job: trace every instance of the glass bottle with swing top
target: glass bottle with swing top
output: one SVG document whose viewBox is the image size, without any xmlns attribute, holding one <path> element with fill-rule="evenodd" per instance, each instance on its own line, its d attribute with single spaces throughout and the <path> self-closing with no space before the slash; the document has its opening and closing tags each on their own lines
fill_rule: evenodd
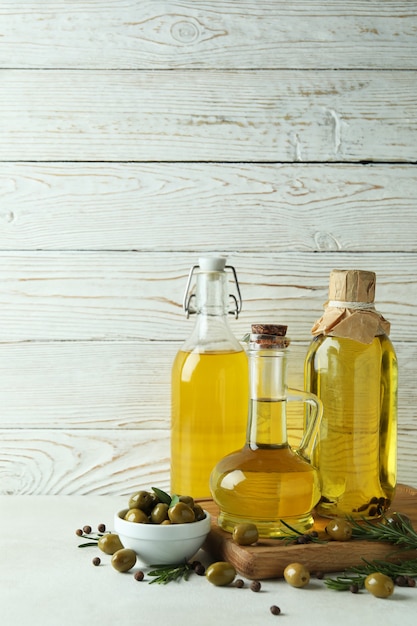
<svg viewBox="0 0 417 626">
<path fill-rule="evenodd" d="M 184 298 L 184 308 L 187 314 L 195 314 L 195 324 L 192 332 L 177 354 L 172 367 L 171 392 L 172 407 L 171 414 L 171 492 L 201 498 L 210 498 L 209 481 L 211 470 L 222 456 L 241 446 L 245 440 L 248 396 L 248 373 L 246 352 L 233 334 L 228 323 L 229 301 L 233 303 L 232 314 L 237 318 L 242 306 L 240 291 L 235 269 L 227 264 L 224 257 L 205 256 L 200 258 L 198 264 L 191 268 Z M 229 295 L 228 275 L 231 271 L 233 276 L 236 294 Z M 195 293 L 192 284 L 192 278 L 196 278 Z"/>
</svg>

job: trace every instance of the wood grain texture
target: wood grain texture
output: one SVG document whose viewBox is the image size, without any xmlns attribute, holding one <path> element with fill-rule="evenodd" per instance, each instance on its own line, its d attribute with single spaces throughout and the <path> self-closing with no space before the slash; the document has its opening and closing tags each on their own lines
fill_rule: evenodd
<svg viewBox="0 0 417 626">
<path fill-rule="evenodd" d="M 111 439 L 135 442 L 137 453 L 141 450 L 141 441 L 152 434 L 168 449 L 170 420 L 170 377 L 171 365 L 179 344 L 160 342 L 30 342 L 18 344 L 2 344 L 0 354 L 0 396 L 2 400 L 0 419 L 0 488 L 5 493 L 19 493 L 26 481 L 37 494 L 48 488 L 51 493 L 61 493 L 61 489 L 69 490 L 74 479 L 74 494 L 82 488 L 78 475 L 83 465 L 89 474 L 91 459 L 97 455 L 97 440 Z M 417 467 L 415 451 L 417 445 L 415 387 L 416 343 L 396 343 L 400 374 L 398 430 L 398 472 L 401 482 L 417 486 Z M 124 473 L 127 485 L 131 485 L 130 464 L 116 456 L 95 468 L 90 480 L 103 493 L 106 480 L 113 493 L 122 493 Z M 288 377 L 289 386 L 303 388 L 303 362 L 308 343 L 295 343 L 291 346 Z M 294 406 L 288 413 L 289 440 L 292 446 L 299 442 L 303 416 L 301 407 Z M 42 483 L 29 478 L 33 473 L 34 454 L 40 476 L 43 463 L 45 476 Z M 61 456 L 65 453 L 69 469 L 65 486 L 61 471 Z M 159 480 L 169 483 L 168 464 L 159 473 Z M 56 485 L 52 468 L 56 463 L 60 478 Z M 111 483 L 113 472 L 120 477 L 116 486 Z M 67 444 L 55 443 L 61 441 L 64 431 Z M 143 467 L 144 477 L 142 487 L 146 486 L 146 471 Z"/>
<path fill-rule="evenodd" d="M 226 161 L 349 162 L 366 161 L 415 162 L 417 137 L 417 82 L 412 71 L 340 71 L 333 73 L 322 71 L 210 71 L 203 74 L 186 71 L 133 71 L 115 72 L 0 70 L 2 90 L 2 114 L 0 120 L 0 160 L 139 161 Z M 395 98 L 387 99 L 388 93 L 395 94 Z"/>
<path fill-rule="evenodd" d="M 405 551 L 401 554 L 393 550 L 392 544 L 359 540 L 345 542 L 331 541 L 326 544 L 284 545 L 278 541 L 264 538 L 252 546 L 240 546 L 233 542 L 231 535 L 223 531 L 217 526 L 216 517 L 218 509 L 214 503 L 204 501 L 204 507 L 213 515 L 212 528 L 205 545 L 216 558 L 232 563 L 241 574 L 251 579 L 261 580 L 271 578 L 282 577 L 286 565 L 294 562 L 303 563 L 311 574 L 319 571 L 324 573 L 342 571 L 363 564 L 363 561 L 390 560 L 397 562 L 405 561 L 417 557 L 416 551 Z M 409 517 L 414 527 L 417 522 L 417 490 L 404 485 L 399 485 L 392 507 L 392 511 L 399 511 Z M 328 520 L 316 518 L 315 528 L 321 534 Z"/>
<path fill-rule="evenodd" d="M 2 0 L 0 30 L 2 38 L 0 53 L 0 67 L 77 68 L 113 69 L 126 68 L 298 68 L 417 68 L 417 12 L 414 2 L 384 0 L 376 3 L 371 1 L 319 2 L 312 0 L 296 0 L 290 3 L 284 1 L 256 0 L 233 2 L 211 1 L 109 0 L 102 2 L 87 0 L 43 0 L 21 3 Z"/>
<path fill-rule="evenodd" d="M 119 340 L 140 339 L 174 341 L 183 340 L 190 332 L 192 321 L 186 320 L 182 308 L 182 300 L 190 267 L 199 259 L 191 252 L 181 254 L 167 253 L 60 251 L 29 252 L 12 251 L 0 253 L 0 278 L 2 285 L 0 296 L 0 341 L 98 340 Z M 377 272 L 376 303 L 392 325 L 392 339 L 414 341 L 417 331 L 416 254 L 360 253 L 343 254 L 338 252 L 316 254 L 297 252 L 271 252 L 248 254 L 240 252 L 229 256 L 228 261 L 236 268 L 244 303 L 239 320 L 230 324 L 238 336 L 242 336 L 253 321 L 289 323 L 289 332 L 293 339 L 302 340 L 310 336 L 311 325 L 322 314 L 323 304 L 327 299 L 329 274 L 333 268 L 361 268 Z M 233 285 L 230 280 L 230 289 L 233 294 Z"/>
<path fill-rule="evenodd" d="M 264 251 L 417 252 L 417 169 L 412 165 L 297 164 L 137 163 L 66 163 L 0 163 L 0 250 L 7 250 L 90 250 L 213 251 Z"/>
<path fill-rule="evenodd" d="M 390 321 L 400 364 L 399 431 L 399 473 L 401 481 L 417 485 L 416 373 L 417 133 L 417 12 L 415 2 L 365 0 L 272 2 L 265 0 L 215 1 L 105 0 L 36 0 L 20 3 L 4 0 L 0 9 L 0 489 L 4 493 L 126 493 L 137 486 L 149 487 L 150 476 L 168 484 L 170 367 L 175 351 L 194 323 L 184 318 L 181 305 L 188 270 L 202 252 L 222 252 L 237 269 L 244 301 L 242 316 L 231 327 L 241 337 L 252 321 L 288 322 L 293 343 L 289 376 L 292 386 L 302 386 L 302 362 L 311 327 L 326 299 L 329 272 L 335 267 L 359 267 L 377 272 L 377 305 Z M 299 418 L 290 414 L 290 436 L 296 440 L 300 430 Z"/>
<path fill-rule="evenodd" d="M 163 490 L 169 488 L 169 437 L 166 431 L 143 431 L 117 430 L 94 432 L 71 430 L 34 430 L 27 429 L 18 431 L 0 431 L 1 440 L 0 491 L 1 495 L 35 495 L 39 494 L 58 495 L 129 495 L 142 487 L 148 489 L 151 483 L 160 485 Z"/>
</svg>

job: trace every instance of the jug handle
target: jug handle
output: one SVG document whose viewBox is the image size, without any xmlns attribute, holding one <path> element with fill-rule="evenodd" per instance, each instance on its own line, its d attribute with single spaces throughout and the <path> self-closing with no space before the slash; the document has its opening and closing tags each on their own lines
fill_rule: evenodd
<svg viewBox="0 0 417 626">
<path fill-rule="evenodd" d="M 300 390 L 289 388 L 287 390 L 287 401 L 299 401 L 309 405 L 311 408 L 311 413 L 308 419 L 305 420 L 306 424 L 305 431 L 301 441 L 296 451 L 299 454 L 309 462 L 311 462 L 313 452 L 320 426 L 323 413 L 323 406 L 321 400 L 315 395 L 309 392 L 300 391 Z"/>
</svg>

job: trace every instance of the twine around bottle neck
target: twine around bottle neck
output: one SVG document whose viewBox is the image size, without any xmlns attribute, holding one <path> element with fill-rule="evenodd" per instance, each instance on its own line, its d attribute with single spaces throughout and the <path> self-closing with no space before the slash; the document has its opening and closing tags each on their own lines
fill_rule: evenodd
<svg viewBox="0 0 417 626">
<path fill-rule="evenodd" d="M 331 308 L 340 308 L 357 310 L 362 311 L 369 311 L 376 312 L 375 306 L 373 302 L 344 301 L 340 300 L 330 300 L 326 303 L 326 307 Z"/>
</svg>

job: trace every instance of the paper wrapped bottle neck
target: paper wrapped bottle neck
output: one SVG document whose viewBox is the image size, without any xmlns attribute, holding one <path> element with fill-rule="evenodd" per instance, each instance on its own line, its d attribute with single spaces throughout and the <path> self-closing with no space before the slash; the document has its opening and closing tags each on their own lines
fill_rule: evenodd
<svg viewBox="0 0 417 626">
<path fill-rule="evenodd" d="M 361 302 L 351 301 L 329 300 L 325 306 L 325 310 L 322 317 L 315 323 L 311 331 L 313 336 L 326 335 L 343 338 L 352 339 L 367 344 L 371 343 L 376 336 L 384 334 L 389 335 L 390 331 L 390 323 L 376 310 L 373 302 Z"/>
</svg>

